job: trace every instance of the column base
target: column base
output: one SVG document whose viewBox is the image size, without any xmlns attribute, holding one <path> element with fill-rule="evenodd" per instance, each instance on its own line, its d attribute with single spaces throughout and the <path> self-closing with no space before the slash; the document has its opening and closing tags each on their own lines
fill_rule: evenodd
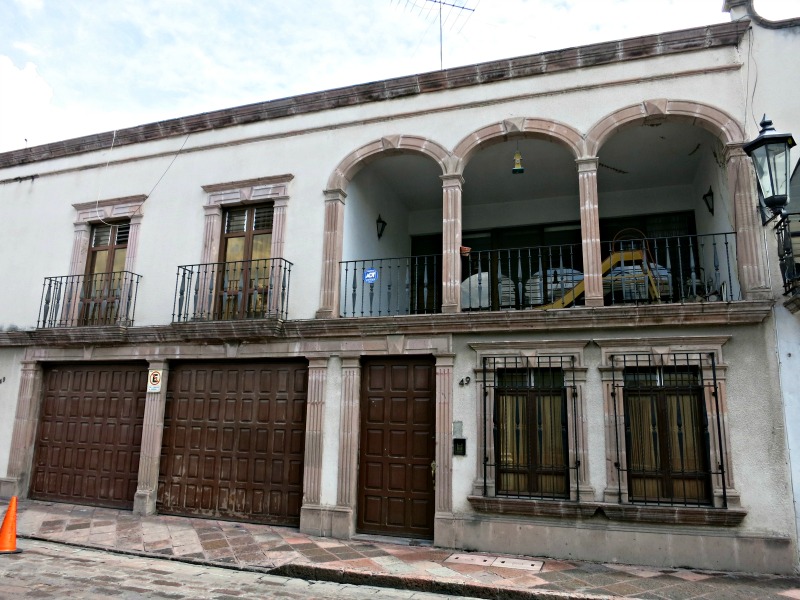
<svg viewBox="0 0 800 600">
<path fill-rule="evenodd" d="M 604 300 L 602 296 L 600 297 L 586 297 L 584 301 L 586 307 L 600 307 L 604 306 Z"/>
<path fill-rule="evenodd" d="M 0 497 L 5 498 L 10 498 L 14 496 L 24 496 L 20 492 L 19 480 L 15 478 L 0 478 Z"/>
<path fill-rule="evenodd" d="M 146 516 L 156 514 L 156 490 L 137 490 L 134 497 L 133 514 Z"/>
</svg>

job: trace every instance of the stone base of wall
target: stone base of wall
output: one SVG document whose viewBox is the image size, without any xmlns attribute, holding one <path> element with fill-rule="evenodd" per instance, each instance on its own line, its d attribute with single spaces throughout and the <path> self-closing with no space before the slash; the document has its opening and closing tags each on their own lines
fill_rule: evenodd
<svg viewBox="0 0 800 600">
<path fill-rule="evenodd" d="M 792 574 L 796 569 L 794 545 L 790 537 L 745 534 L 727 529 L 620 525 L 609 522 L 560 522 L 556 520 L 535 520 L 479 515 L 454 515 L 449 519 L 437 516 L 435 545 L 472 551 L 492 552 L 569 560 L 579 560 L 670 568 L 685 567 L 713 570 Z"/>
<path fill-rule="evenodd" d="M 0 478 L 0 498 L 7 499 L 13 496 L 20 496 L 19 491 L 19 485 L 17 479 L 13 478 Z"/>
<path fill-rule="evenodd" d="M 300 520 L 300 531 L 306 534 L 323 537 L 333 537 L 332 526 L 334 507 L 318 505 L 303 505 L 301 509 Z"/>
</svg>

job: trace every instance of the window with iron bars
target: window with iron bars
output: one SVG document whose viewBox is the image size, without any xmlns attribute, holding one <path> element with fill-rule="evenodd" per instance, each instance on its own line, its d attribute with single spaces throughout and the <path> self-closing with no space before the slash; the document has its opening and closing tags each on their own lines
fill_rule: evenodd
<svg viewBox="0 0 800 600">
<path fill-rule="evenodd" d="M 540 356 L 536 357 L 483 357 L 484 462 L 483 483 L 483 495 L 510 498 L 526 498 L 560 500 L 571 499 L 571 489 L 577 490 L 577 474 L 571 478 L 571 470 L 577 470 L 575 435 L 570 435 L 570 430 L 575 430 L 575 404 L 577 396 L 572 357 Z M 570 439 L 574 445 L 570 454 Z"/>
<path fill-rule="evenodd" d="M 711 353 L 673 353 L 664 355 L 630 354 L 613 356 L 612 389 L 615 422 L 623 424 L 616 428 L 616 466 L 620 502 L 626 494 L 630 503 L 663 505 L 714 506 L 714 486 L 712 481 L 715 475 L 722 488 L 722 507 L 727 506 L 722 428 L 720 418 L 715 356 Z M 717 464 L 712 463 L 712 444 L 717 444 L 714 454 Z"/>
</svg>

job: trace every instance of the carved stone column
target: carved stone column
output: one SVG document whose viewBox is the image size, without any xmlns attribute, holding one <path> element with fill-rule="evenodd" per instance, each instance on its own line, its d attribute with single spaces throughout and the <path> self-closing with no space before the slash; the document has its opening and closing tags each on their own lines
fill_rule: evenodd
<svg viewBox="0 0 800 600">
<path fill-rule="evenodd" d="M 357 504 L 358 459 L 360 428 L 360 405 L 361 369 L 358 357 L 349 357 L 342 360 L 341 422 L 339 437 L 337 504 L 333 517 L 332 534 L 335 538 L 348 539 L 354 534 Z"/>
<path fill-rule="evenodd" d="M 11 490 L 3 490 L 3 494 L 27 497 L 32 467 L 36 433 L 41 399 L 42 371 L 38 363 L 34 361 L 21 361 L 21 376 L 7 472 Z"/>
<path fill-rule="evenodd" d="M 309 365 L 308 378 L 308 395 L 307 399 L 303 486 L 303 499 L 301 514 L 300 530 L 306 533 L 311 533 L 322 535 L 326 524 L 322 522 L 323 517 L 320 505 L 320 499 L 322 475 L 324 414 L 325 410 L 325 387 L 328 364 L 328 358 L 312 358 Z"/>
<path fill-rule="evenodd" d="M 273 207 L 273 220 L 271 246 L 271 256 L 273 259 L 284 258 L 284 254 L 286 231 L 286 215 L 289 199 L 287 196 L 275 199 Z"/>
<path fill-rule="evenodd" d="M 69 275 L 79 275 L 85 272 L 87 258 L 90 241 L 91 229 L 91 224 L 84 222 L 76 222 L 74 225 L 74 231 L 73 246 L 69 270 Z"/>
<path fill-rule="evenodd" d="M 161 390 L 157 392 L 147 392 L 146 395 L 137 488 L 134 498 L 133 514 L 151 515 L 156 513 L 156 500 L 163 433 L 168 379 L 168 363 L 164 361 L 150 361 L 149 370 L 162 370 Z"/>
<path fill-rule="evenodd" d="M 130 227 L 127 245 L 124 270 L 130 272 L 135 272 L 135 264 L 138 248 L 138 241 L 142 219 L 144 218 L 142 214 L 136 214 L 130 218 Z"/>
<path fill-rule="evenodd" d="M 461 267 L 460 252 L 462 233 L 462 187 L 464 180 L 459 174 L 443 175 L 443 213 L 442 236 L 443 240 L 442 273 L 442 313 L 448 313 L 460 312 Z"/>
<path fill-rule="evenodd" d="M 450 355 L 436 356 L 436 444 L 435 509 L 437 513 L 452 513 L 452 466 L 453 388 L 454 356 Z"/>
<path fill-rule="evenodd" d="M 203 247 L 201 260 L 201 264 L 216 263 L 219 259 L 219 248 L 221 227 L 222 215 L 222 209 L 220 205 L 206 205 L 203 207 L 205 213 L 203 243 Z"/>
<path fill-rule="evenodd" d="M 597 187 L 597 171 L 599 162 L 598 158 L 577 159 L 579 181 L 583 268 L 584 272 L 585 300 L 586 306 L 603 306 L 603 298 L 602 265 L 599 222 L 599 203 Z"/>
<path fill-rule="evenodd" d="M 346 194 L 342 189 L 325 190 L 325 215 L 323 245 L 323 259 L 320 306 L 316 314 L 317 318 L 334 318 L 339 316 L 339 264 L 342 258 L 343 244 L 344 210 Z"/>
<path fill-rule="evenodd" d="M 768 284 L 768 280 L 762 235 L 762 228 L 758 213 L 758 198 L 756 184 L 753 175 L 751 159 L 744 153 L 741 144 L 729 144 L 726 149 L 727 174 L 729 194 L 732 194 L 735 221 L 736 241 L 736 255 L 742 295 L 745 300 L 769 299 L 773 296 Z"/>
</svg>

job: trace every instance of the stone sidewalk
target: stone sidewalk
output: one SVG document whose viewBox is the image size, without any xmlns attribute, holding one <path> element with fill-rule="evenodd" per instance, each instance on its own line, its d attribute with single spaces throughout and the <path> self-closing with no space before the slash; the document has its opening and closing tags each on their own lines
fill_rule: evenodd
<svg viewBox="0 0 800 600">
<path fill-rule="evenodd" d="M 116 552 L 144 555 L 307 579 L 369 585 L 483 598 L 626 598 L 687 600 L 695 598 L 714 599 L 746 598 L 773 599 L 800 598 L 800 577 L 792 577 L 681 569 L 664 569 L 616 564 L 603 564 L 450 550 L 385 538 L 362 536 L 347 541 L 306 535 L 292 528 L 160 515 L 141 517 L 127 511 L 48 502 L 21 500 L 18 507 L 17 533 L 20 538 L 41 539 Z M 0 502 L 3 513 L 8 502 Z"/>
</svg>

